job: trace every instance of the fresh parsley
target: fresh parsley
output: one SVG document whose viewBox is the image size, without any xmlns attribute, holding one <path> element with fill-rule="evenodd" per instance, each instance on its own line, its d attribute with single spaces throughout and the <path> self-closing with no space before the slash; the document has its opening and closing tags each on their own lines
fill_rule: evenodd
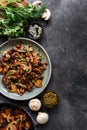
<svg viewBox="0 0 87 130">
<path fill-rule="evenodd" d="M 11 1 L 13 0 L 6 0 L 10 2 L 10 4 L 6 6 L 1 6 L 0 9 L 0 35 L 4 35 L 8 36 L 8 38 L 18 37 L 23 36 L 27 35 L 26 34 L 25 28 L 29 20 L 32 20 L 30 21 L 35 20 L 41 18 L 42 14 L 45 10 L 47 6 L 46 4 L 45 6 L 45 4 L 40 7 L 42 8 L 37 8 L 37 7 L 31 4 L 26 5 L 26 6 L 21 7 L 15 6 L 17 5 L 13 2 Z"/>
</svg>

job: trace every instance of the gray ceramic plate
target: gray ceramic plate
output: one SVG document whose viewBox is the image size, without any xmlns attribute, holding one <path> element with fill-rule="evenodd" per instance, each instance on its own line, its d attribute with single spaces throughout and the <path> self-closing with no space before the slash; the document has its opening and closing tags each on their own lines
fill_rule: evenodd
<svg viewBox="0 0 87 130">
<path fill-rule="evenodd" d="M 26 45 L 30 43 L 31 43 L 36 51 L 40 53 L 44 56 L 43 63 L 45 60 L 48 64 L 46 71 L 45 69 L 43 76 L 44 74 L 44 78 L 42 84 L 43 84 L 41 88 L 37 88 L 35 86 L 31 92 L 26 91 L 22 96 L 21 96 L 16 93 L 12 93 L 8 92 L 5 86 L 2 81 L 2 79 L 3 75 L 0 75 L 0 92 L 5 96 L 11 99 L 18 100 L 27 100 L 33 98 L 41 93 L 46 87 L 47 86 L 51 76 L 51 64 L 50 59 L 45 49 L 40 45 L 36 42 L 30 39 L 26 38 L 15 38 L 17 39 L 13 39 L 4 43 L 1 45 L 0 46 L 0 50 L 3 51 L 8 50 L 14 46 L 15 44 L 20 42 L 21 43 L 24 45 Z M 1 57 L 2 57 L 1 53 L 0 56 Z"/>
</svg>

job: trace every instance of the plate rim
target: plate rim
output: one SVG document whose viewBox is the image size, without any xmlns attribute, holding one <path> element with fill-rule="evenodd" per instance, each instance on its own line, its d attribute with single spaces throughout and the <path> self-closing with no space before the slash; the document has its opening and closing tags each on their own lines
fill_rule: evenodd
<svg viewBox="0 0 87 130">
<path fill-rule="evenodd" d="M 30 41 L 41 48 L 41 49 L 45 54 L 47 58 L 49 65 L 49 69 L 50 67 L 49 72 L 49 73 L 47 81 L 42 90 L 37 93 L 33 95 L 31 96 L 33 97 L 23 98 L 20 97 L 20 100 L 19 98 L 15 98 L 14 94 L 13 96 L 9 94 L 8 96 L 5 91 L 4 93 L 0 91 L 1 94 L 10 99 L 20 101 L 28 100 L 34 98 L 43 92 L 46 88 L 51 78 L 52 71 L 52 67 L 50 58 L 47 52 L 43 46 L 38 43 L 38 42 L 33 40 L 29 38 L 20 37 L 18 38 L 14 38 L 10 40 L 8 40 L 4 42 L 0 45 L 0 48 L 4 46 L 6 44 L 11 41 L 18 40 L 23 40 Z M 11 92 L 11 94 L 12 94 L 12 93 Z"/>
</svg>

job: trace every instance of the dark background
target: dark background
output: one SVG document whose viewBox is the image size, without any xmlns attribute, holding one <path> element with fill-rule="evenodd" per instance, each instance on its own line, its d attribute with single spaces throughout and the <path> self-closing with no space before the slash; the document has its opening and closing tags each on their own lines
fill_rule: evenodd
<svg viewBox="0 0 87 130">
<path fill-rule="evenodd" d="M 47 109 L 43 107 L 41 111 L 44 111 L 48 113 L 50 118 L 47 124 L 41 126 L 37 124 L 37 129 L 40 130 L 87 130 L 87 42 L 87 0 L 43 0 L 44 3 L 47 2 L 48 6 L 52 13 L 52 17 L 50 21 L 48 23 L 44 23 L 44 34 L 41 40 L 37 41 L 45 48 L 49 55 L 52 63 L 52 76 L 50 81 L 45 91 L 48 90 L 54 90 L 59 96 L 59 102 L 58 106 L 52 109 Z M 26 109 L 33 116 L 34 120 L 37 114 L 38 113 L 31 112 L 28 108 L 28 101 L 21 102 L 19 101 L 15 101 L 8 99 L 0 94 L 0 102 L 11 102 L 20 106 Z M 1 37 L 0 43 L 3 43 L 6 39 L 2 38 Z M 39 95 L 38 98 L 41 98 L 42 95 Z M 32 2 L 33 0 L 29 1 Z"/>
</svg>

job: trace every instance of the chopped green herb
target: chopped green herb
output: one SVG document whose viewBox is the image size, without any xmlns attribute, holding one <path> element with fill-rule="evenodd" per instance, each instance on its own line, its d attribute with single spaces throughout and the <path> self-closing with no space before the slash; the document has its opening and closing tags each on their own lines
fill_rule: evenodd
<svg viewBox="0 0 87 130">
<path fill-rule="evenodd" d="M 32 47 L 32 43 L 30 43 L 29 46 Z"/>
<path fill-rule="evenodd" d="M 13 74 L 10 70 L 8 73 L 8 76 L 11 76 Z"/>
<path fill-rule="evenodd" d="M 8 70 L 10 68 L 8 64 L 7 66 Z"/>
<path fill-rule="evenodd" d="M 21 58 L 23 58 L 22 54 L 20 57 Z"/>
<path fill-rule="evenodd" d="M 14 1 L 12 0 L 6 0 L 6 1 L 11 3 L 12 2 Z"/>
<path fill-rule="evenodd" d="M 7 83 L 10 85 L 14 83 L 12 82 Z"/>
<path fill-rule="evenodd" d="M 6 67 L 9 66 L 5 63 L 3 64 L 5 68 Z"/>
<path fill-rule="evenodd" d="M 33 48 L 30 48 L 29 51 L 30 53 L 33 52 Z"/>
<path fill-rule="evenodd" d="M 29 70 L 23 70 L 24 73 L 28 73 Z"/>
<path fill-rule="evenodd" d="M 24 75 L 22 75 L 22 79 L 24 79 Z"/>
<path fill-rule="evenodd" d="M 42 49 L 38 48 L 38 52 L 42 51 L 40 50 Z"/>
<path fill-rule="evenodd" d="M 32 76 L 29 76 L 29 79 L 32 79 Z"/>
<path fill-rule="evenodd" d="M 25 63 L 26 59 L 25 58 L 21 58 L 20 61 L 24 61 Z"/>
<path fill-rule="evenodd" d="M 18 80 L 18 83 L 21 83 L 21 80 Z"/>
<path fill-rule="evenodd" d="M 40 55 L 41 59 L 44 59 L 44 57 L 41 53 Z"/>
<path fill-rule="evenodd" d="M 34 83 L 34 80 L 32 80 L 32 83 Z"/>
<path fill-rule="evenodd" d="M 21 3 L 23 1 L 21 0 L 17 0 L 17 2 Z"/>
<path fill-rule="evenodd" d="M 16 56 L 15 54 L 15 58 L 18 58 L 17 54 Z"/>
</svg>

